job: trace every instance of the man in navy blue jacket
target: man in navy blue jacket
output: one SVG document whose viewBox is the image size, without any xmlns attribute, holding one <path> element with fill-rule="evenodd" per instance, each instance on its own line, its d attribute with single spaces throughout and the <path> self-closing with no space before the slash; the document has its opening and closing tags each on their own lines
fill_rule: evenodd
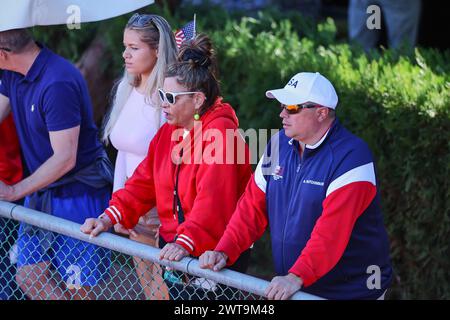
<svg viewBox="0 0 450 320">
<path fill-rule="evenodd" d="M 377 186 L 373 157 L 366 143 L 346 130 L 339 122 L 335 115 L 338 98 L 333 85 L 319 73 L 303 73 L 296 74 L 283 89 L 266 91 L 266 97 L 280 101 L 283 130 L 273 136 L 250 181 L 223 236 L 214 251 L 207 251 L 200 258 L 200 267 L 218 270 L 233 263 L 240 254 L 262 235 L 266 227 L 270 224 L 273 258 L 277 275 L 265 291 L 268 299 L 287 299 L 298 290 L 329 299 L 382 299 L 391 281 L 392 275 L 388 238 L 384 227 Z"/>
</svg>

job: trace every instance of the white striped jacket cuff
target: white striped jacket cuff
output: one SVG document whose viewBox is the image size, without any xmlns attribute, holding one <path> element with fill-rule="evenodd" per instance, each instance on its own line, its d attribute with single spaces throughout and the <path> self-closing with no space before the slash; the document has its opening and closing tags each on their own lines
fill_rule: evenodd
<svg viewBox="0 0 450 320">
<path fill-rule="evenodd" d="M 113 224 L 120 223 L 122 219 L 122 216 L 119 210 L 114 206 L 110 206 L 104 211 L 108 213 L 109 213 L 109 215 L 113 217 L 115 221 L 112 221 L 115 223 Z"/>
<path fill-rule="evenodd" d="M 183 234 L 179 234 L 176 240 L 177 244 L 178 243 L 181 245 L 187 246 L 191 251 L 194 251 L 194 243 L 192 239 L 187 236 Z"/>
</svg>

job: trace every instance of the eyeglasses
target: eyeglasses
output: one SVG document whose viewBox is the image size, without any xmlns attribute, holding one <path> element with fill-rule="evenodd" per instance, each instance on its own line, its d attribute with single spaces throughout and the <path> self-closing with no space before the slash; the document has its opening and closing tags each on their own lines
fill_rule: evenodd
<svg viewBox="0 0 450 320">
<path fill-rule="evenodd" d="M 156 26 L 153 21 L 153 17 L 152 15 L 144 14 L 141 15 L 137 13 L 135 13 L 129 20 L 127 24 L 129 26 L 133 26 L 141 28 L 148 26 L 149 24 L 153 24 L 156 28 Z"/>
<path fill-rule="evenodd" d="M 176 97 L 180 95 L 184 95 L 191 94 L 200 93 L 199 91 L 191 92 L 165 92 L 161 89 L 158 89 L 158 91 L 161 102 L 168 102 L 168 103 L 173 105 L 176 101 Z"/>
<path fill-rule="evenodd" d="M 290 114 L 290 115 L 299 113 L 302 109 L 319 108 L 323 106 L 313 103 L 303 103 L 305 104 L 288 105 L 282 104 L 280 105 L 281 111 L 286 110 L 287 113 Z"/>
</svg>

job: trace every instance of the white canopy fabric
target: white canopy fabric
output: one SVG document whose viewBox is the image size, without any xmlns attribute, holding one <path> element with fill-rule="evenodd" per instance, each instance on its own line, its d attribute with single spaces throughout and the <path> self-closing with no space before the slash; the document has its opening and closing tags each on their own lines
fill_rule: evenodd
<svg viewBox="0 0 450 320">
<path fill-rule="evenodd" d="M 155 1 L 153 0 L 1 0 L 0 17 L 0 31 L 37 26 L 67 24 L 68 26 L 85 22 L 90 22 L 102 20 L 118 16 L 138 9 L 151 4 Z"/>
</svg>

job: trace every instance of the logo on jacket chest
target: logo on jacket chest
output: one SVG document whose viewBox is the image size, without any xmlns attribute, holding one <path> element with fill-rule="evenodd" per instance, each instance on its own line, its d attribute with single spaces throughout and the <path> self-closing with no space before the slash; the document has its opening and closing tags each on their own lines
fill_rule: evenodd
<svg viewBox="0 0 450 320">
<path fill-rule="evenodd" d="M 277 165 L 274 170 L 272 174 L 272 176 L 274 180 L 278 180 L 283 178 L 283 174 L 284 168 L 278 165 Z"/>
</svg>

